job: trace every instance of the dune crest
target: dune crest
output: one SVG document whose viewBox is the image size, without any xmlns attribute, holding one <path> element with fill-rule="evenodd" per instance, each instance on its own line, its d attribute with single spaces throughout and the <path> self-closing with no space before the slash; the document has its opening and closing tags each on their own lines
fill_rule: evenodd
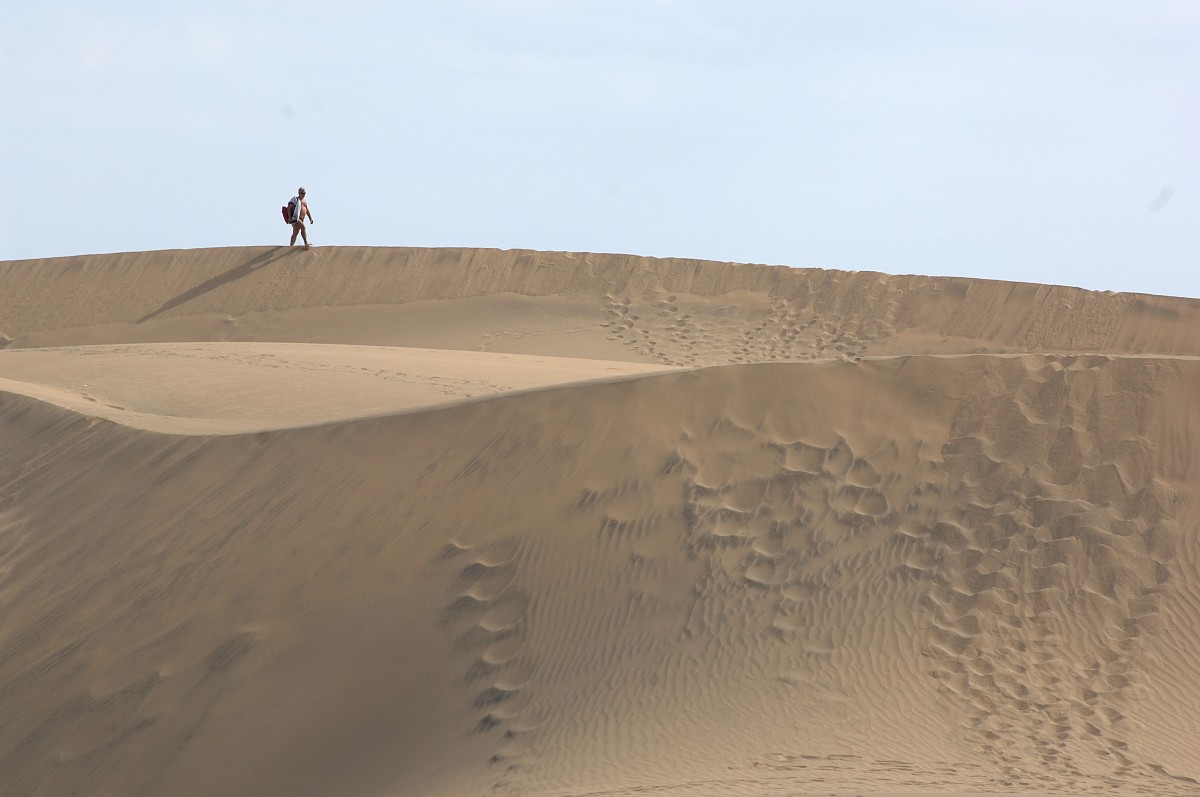
<svg viewBox="0 0 1200 797">
<path fill-rule="evenodd" d="M 228 249 L 0 264 L 1 301 L 0 442 L 0 793 L 22 795 L 507 795 L 1074 794 L 1200 794 L 1200 403 L 1198 301 L 1032 286 L 593 255 L 481 251 Z"/>
<path fill-rule="evenodd" d="M 599 254 L 508 250 L 331 247 L 308 251 L 286 247 L 252 247 L 101 255 L 11 262 L 0 268 L 0 332 L 14 347 L 172 341 L 227 340 L 351 343 L 565 355 L 587 348 L 591 357 L 691 366 L 876 354 L 1003 352 L 1080 352 L 1196 355 L 1200 300 L 1028 284 Z"/>
</svg>

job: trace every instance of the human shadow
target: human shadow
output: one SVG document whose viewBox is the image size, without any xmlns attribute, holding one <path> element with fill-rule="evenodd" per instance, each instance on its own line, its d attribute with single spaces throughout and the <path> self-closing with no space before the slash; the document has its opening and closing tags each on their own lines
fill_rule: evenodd
<svg viewBox="0 0 1200 797">
<path fill-rule="evenodd" d="M 138 324 L 151 320 L 170 310 L 202 295 L 222 285 L 244 277 L 282 256 L 288 252 L 289 247 L 280 246 L 273 250 L 264 253 L 255 257 L 243 264 L 235 267 L 204 282 L 173 298 L 155 310 L 137 320 Z"/>
</svg>

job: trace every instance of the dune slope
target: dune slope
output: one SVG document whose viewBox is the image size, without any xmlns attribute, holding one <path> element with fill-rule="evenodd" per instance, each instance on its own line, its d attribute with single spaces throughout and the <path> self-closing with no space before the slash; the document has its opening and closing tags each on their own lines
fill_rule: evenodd
<svg viewBox="0 0 1200 797">
<path fill-rule="evenodd" d="M 142 429 L 178 434 L 231 434 L 316 424 L 364 416 L 414 410 L 479 397 L 562 384 L 615 379 L 670 370 L 669 366 L 601 360 L 375 346 L 275 343 L 202 343 L 101 345 L 0 351 L 0 388 Z"/>
<path fill-rule="evenodd" d="M 612 257 L 404 250 L 399 285 L 433 279 L 418 261 L 509 270 L 476 290 L 339 304 L 351 266 L 381 275 L 401 257 L 393 252 L 283 253 L 327 268 L 256 309 L 245 295 L 256 271 L 199 290 L 249 252 L 217 250 L 39 264 L 0 264 L 0 281 L 36 283 L 52 297 L 67 284 L 160 283 L 91 316 L 31 297 L 0 321 L 12 342 L 0 361 L 0 793 L 18 795 L 466 795 L 1119 794 L 1200 794 L 1200 499 L 1200 363 L 1187 330 L 1196 302 L 1021 286 L 838 274 Z M 875 287 L 858 296 L 845 285 L 907 285 L 891 317 L 909 319 L 842 352 L 832 347 L 854 313 L 826 323 L 812 294 L 784 296 L 788 279 L 830 286 L 826 306 L 855 307 L 863 331 Z M 1082 308 L 1123 305 L 1070 323 L 1035 307 L 1037 294 Z M 525 294 L 540 262 L 582 262 L 545 292 Z M 787 337 L 767 321 L 781 307 L 783 319 L 817 313 L 811 337 Z M 999 296 L 986 319 L 962 309 L 981 295 Z M 603 303 L 616 301 L 632 324 L 614 329 Z M 705 309 L 671 338 L 687 301 Z M 1035 337 L 1064 351 L 1014 352 Z M 946 332 L 971 315 L 969 335 Z"/>
<path fill-rule="evenodd" d="M 596 254 L 497 250 L 333 247 L 308 251 L 284 246 L 100 255 L 0 264 L 0 341 L 15 347 L 170 341 L 272 341 L 373 344 L 628 360 L 689 366 L 882 354 L 1046 351 L 1157 354 L 1199 354 L 1200 300 L 1090 291 L 1056 286 Z"/>
</svg>

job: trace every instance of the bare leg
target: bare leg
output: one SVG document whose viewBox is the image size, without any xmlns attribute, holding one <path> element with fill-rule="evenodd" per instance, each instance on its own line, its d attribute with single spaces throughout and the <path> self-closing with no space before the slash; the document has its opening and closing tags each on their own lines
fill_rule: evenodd
<svg viewBox="0 0 1200 797">
<path fill-rule="evenodd" d="M 291 237 L 289 245 L 294 246 L 298 235 L 303 229 L 303 224 L 300 222 L 293 222 L 292 227 L 293 231 Z"/>
</svg>

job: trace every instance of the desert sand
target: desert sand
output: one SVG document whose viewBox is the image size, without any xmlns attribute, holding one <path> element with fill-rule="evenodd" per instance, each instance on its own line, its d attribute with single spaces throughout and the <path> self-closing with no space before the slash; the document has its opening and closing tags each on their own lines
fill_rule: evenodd
<svg viewBox="0 0 1200 797">
<path fill-rule="evenodd" d="M 0 263 L 0 795 L 319 797 L 926 795 L 1200 795 L 1200 301 L 1042 285 L 594 254 L 491 250 L 266 247 L 116 254 Z"/>
</svg>

